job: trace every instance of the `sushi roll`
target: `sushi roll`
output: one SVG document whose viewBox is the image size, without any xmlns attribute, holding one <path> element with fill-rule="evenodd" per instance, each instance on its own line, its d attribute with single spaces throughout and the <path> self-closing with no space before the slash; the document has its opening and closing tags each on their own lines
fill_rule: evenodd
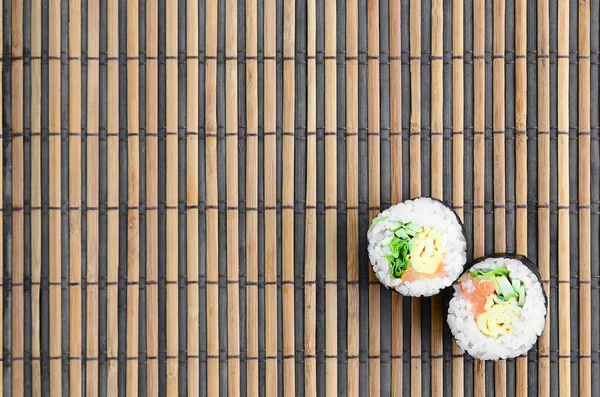
<svg viewBox="0 0 600 397">
<path fill-rule="evenodd" d="M 547 308 L 547 299 L 542 287 L 537 267 L 527 257 L 511 254 L 499 254 L 477 260 L 472 267 L 461 276 L 454 285 L 454 294 L 449 303 L 447 321 L 458 346 L 475 358 L 485 360 L 493 360 L 513 358 L 525 353 L 533 347 L 544 328 Z"/>
<path fill-rule="evenodd" d="M 460 275 L 466 262 L 466 254 L 467 244 L 463 226 L 458 217 L 451 209 L 438 200 L 424 197 L 402 202 L 392 206 L 375 217 L 367 233 L 369 259 L 378 280 L 387 287 L 394 289 L 403 295 L 412 296 L 430 296 L 451 285 Z"/>
</svg>

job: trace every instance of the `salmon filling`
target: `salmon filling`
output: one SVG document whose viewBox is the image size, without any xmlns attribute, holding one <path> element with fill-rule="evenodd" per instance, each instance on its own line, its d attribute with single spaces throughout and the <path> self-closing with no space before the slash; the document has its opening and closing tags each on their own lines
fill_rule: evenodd
<svg viewBox="0 0 600 397">
<path fill-rule="evenodd" d="M 487 336 L 496 337 L 510 334 L 513 329 L 513 324 L 520 316 L 521 309 L 525 301 L 525 292 L 524 285 L 517 280 L 511 280 L 507 269 L 500 268 L 487 271 L 477 270 L 468 272 L 459 279 L 460 292 L 470 302 L 473 315 L 479 330 Z"/>
</svg>

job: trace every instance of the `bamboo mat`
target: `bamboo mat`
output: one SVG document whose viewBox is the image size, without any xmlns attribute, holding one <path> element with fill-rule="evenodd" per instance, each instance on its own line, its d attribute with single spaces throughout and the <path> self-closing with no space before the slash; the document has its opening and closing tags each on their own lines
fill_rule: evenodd
<svg viewBox="0 0 600 397">
<path fill-rule="evenodd" d="M 0 388 L 3 396 L 214 396 L 218 395 L 481 396 L 600 396 L 600 1 L 444 0 L 3 0 L 0 16 L 1 95 L 0 206 Z M 448 298 L 408 299 L 381 287 L 368 264 L 366 234 L 371 218 L 393 203 L 419 195 L 441 198 L 464 219 L 473 257 L 504 251 L 524 253 L 538 263 L 549 300 L 547 327 L 535 348 L 524 357 L 492 363 L 474 360 L 455 345 L 443 316 Z"/>
</svg>

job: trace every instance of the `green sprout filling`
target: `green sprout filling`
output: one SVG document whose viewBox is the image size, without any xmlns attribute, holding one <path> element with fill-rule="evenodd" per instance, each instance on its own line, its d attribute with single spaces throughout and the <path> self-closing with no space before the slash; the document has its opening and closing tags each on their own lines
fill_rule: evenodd
<svg viewBox="0 0 600 397">
<path fill-rule="evenodd" d="M 400 278 L 410 265 L 408 258 L 410 244 L 410 240 L 419 233 L 423 228 L 412 222 L 409 222 L 405 224 L 401 222 L 395 222 L 390 229 L 393 234 L 385 238 L 382 242 L 382 246 L 390 246 L 390 254 L 385 256 L 390 264 L 391 276 L 395 278 Z"/>
<path fill-rule="evenodd" d="M 517 297 L 519 306 L 523 306 L 525 302 L 525 286 L 520 280 L 512 279 L 509 275 L 509 270 L 506 268 L 497 268 L 486 270 L 481 269 L 473 270 L 469 270 L 469 273 L 478 280 L 488 280 L 494 282 L 495 287 L 498 298 L 504 301 L 512 298 Z"/>
</svg>

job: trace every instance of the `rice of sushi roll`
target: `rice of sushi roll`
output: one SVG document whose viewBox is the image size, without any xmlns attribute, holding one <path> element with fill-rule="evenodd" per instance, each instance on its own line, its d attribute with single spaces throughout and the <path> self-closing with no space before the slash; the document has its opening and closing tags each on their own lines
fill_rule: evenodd
<svg viewBox="0 0 600 397">
<path fill-rule="evenodd" d="M 463 226 L 456 214 L 439 200 L 423 197 L 412 200 L 408 200 L 394 205 L 380 213 L 373 221 L 367 234 L 369 258 L 376 276 L 382 284 L 397 291 L 403 295 L 412 296 L 430 296 L 451 285 L 461 274 L 465 265 L 467 244 Z"/>
<path fill-rule="evenodd" d="M 485 360 L 493 360 L 513 358 L 525 353 L 533 347 L 545 326 L 547 302 L 536 267 L 527 257 L 511 254 L 499 254 L 480 259 L 458 279 L 454 286 L 454 294 L 449 303 L 447 321 L 458 346 L 475 358 Z"/>
</svg>

